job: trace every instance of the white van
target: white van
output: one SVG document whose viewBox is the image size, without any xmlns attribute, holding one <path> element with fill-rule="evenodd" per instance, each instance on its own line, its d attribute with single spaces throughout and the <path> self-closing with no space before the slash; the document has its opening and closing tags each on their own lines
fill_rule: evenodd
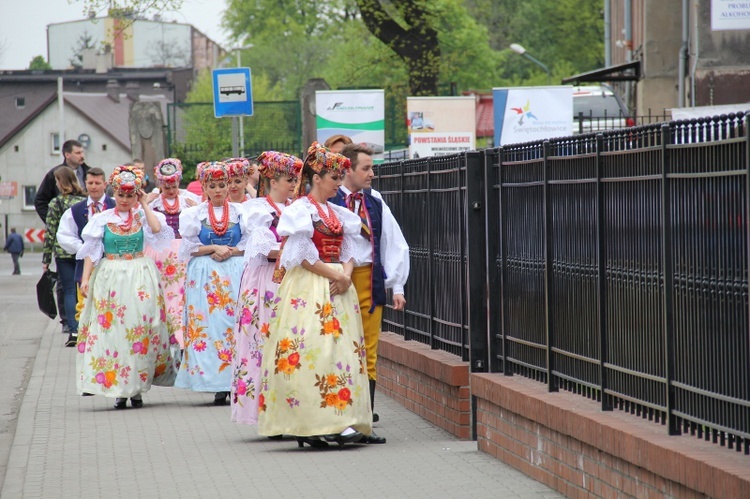
<svg viewBox="0 0 750 499">
<path fill-rule="evenodd" d="M 597 132 L 607 130 L 627 128 L 635 125 L 635 121 L 630 117 L 627 109 L 619 98 L 609 86 L 603 85 L 573 87 L 574 124 L 573 129 L 574 134 Z"/>
</svg>

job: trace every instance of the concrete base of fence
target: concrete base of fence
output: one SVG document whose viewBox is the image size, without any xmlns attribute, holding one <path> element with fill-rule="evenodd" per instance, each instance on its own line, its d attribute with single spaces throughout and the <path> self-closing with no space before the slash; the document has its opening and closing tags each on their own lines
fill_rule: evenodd
<svg viewBox="0 0 750 499">
<path fill-rule="evenodd" d="M 393 333 L 383 332 L 379 340 L 378 375 L 376 398 L 376 413 L 377 411 L 377 393 L 386 394 L 400 403 L 406 408 L 430 422 L 462 439 L 471 439 L 471 405 L 469 385 L 469 364 L 454 355 L 442 351 L 432 350 L 429 346 L 413 341 L 404 341 L 402 337 Z"/>
<path fill-rule="evenodd" d="M 733 498 L 750 496 L 750 462 L 746 455 L 688 436 L 667 436 L 666 427 L 620 411 L 602 412 L 599 403 L 568 392 L 548 393 L 545 385 L 518 376 L 508 377 L 499 374 L 471 374 L 471 394 L 477 398 L 477 436 L 479 449 L 490 454 L 570 497 L 617 497 L 624 495 L 635 497 L 720 497 Z"/>
</svg>

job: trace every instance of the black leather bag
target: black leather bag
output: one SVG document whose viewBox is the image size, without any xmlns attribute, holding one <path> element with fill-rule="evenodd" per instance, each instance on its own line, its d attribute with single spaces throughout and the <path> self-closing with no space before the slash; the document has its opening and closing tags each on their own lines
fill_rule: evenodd
<svg viewBox="0 0 750 499">
<path fill-rule="evenodd" d="M 57 315 L 57 309 L 55 301 L 55 285 L 57 278 L 57 274 L 47 269 L 42 275 L 36 286 L 38 306 L 40 311 L 52 319 L 55 319 Z"/>
</svg>

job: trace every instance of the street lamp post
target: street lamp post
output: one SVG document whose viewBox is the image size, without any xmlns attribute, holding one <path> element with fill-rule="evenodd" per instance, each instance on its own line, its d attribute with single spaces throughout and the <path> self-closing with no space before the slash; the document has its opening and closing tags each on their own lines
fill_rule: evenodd
<svg viewBox="0 0 750 499">
<path fill-rule="evenodd" d="M 244 158 L 244 123 L 243 116 L 239 116 L 239 156 Z M 247 49 L 251 48 L 255 45 L 251 44 L 248 44 L 244 46 L 236 47 L 234 50 L 236 54 L 236 63 L 237 67 L 241 67 L 241 51 Z"/>
<path fill-rule="evenodd" d="M 551 85 L 552 79 L 551 73 L 548 67 L 543 63 L 534 57 L 529 54 L 524 47 L 516 43 L 510 44 L 510 49 L 514 52 L 525 57 L 533 62 L 542 68 L 546 72 L 548 76 L 548 80 Z"/>
</svg>

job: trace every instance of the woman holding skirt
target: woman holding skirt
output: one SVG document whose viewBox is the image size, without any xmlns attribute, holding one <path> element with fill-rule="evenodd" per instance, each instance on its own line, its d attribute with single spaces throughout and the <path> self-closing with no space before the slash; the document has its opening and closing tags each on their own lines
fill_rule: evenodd
<svg viewBox="0 0 750 499">
<path fill-rule="evenodd" d="M 77 343 L 77 386 L 79 394 L 95 394 L 116 398 L 115 409 L 124 409 L 129 397 L 133 408 L 143 407 L 142 394 L 149 390 L 152 384 L 171 386 L 175 376 L 171 354 L 164 302 L 160 287 L 159 274 L 154 262 L 143 254 L 144 242 L 157 249 L 168 248 L 174 236 L 163 215 L 153 212 L 145 203 L 145 193 L 141 190 L 144 180 L 142 171 L 129 166 L 122 166 L 115 169 L 109 180 L 115 192 L 116 206 L 91 218 L 82 232 L 83 244 L 76 257 L 85 260 L 80 290 L 86 301 L 79 320 L 80 328 Z M 134 209 L 140 200 L 142 208 Z"/>
<path fill-rule="evenodd" d="M 264 344 L 261 368 L 261 388 L 259 398 L 259 434 L 267 436 L 284 434 L 295 435 L 300 446 L 326 447 L 331 440 L 341 444 L 354 442 L 371 433 L 372 415 L 370 406 L 362 325 L 356 292 L 350 283 L 353 266 L 353 238 L 361 231 L 361 219 L 351 212 L 326 201 L 336 193 L 350 162 L 346 157 L 329 151 L 315 142 L 309 149 L 297 188 L 297 193 L 304 193 L 304 185 L 309 182 L 311 189 L 309 195 L 298 199 L 282 213 L 277 230 L 279 235 L 286 238 L 280 259 L 285 274 L 278 291 L 279 300 L 275 318 L 270 325 L 270 335 Z"/>
<path fill-rule="evenodd" d="M 199 178 L 208 200 L 182 211 L 179 219 L 182 238 L 179 254 L 181 259 L 188 260 L 183 321 L 185 334 L 185 346 L 175 386 L 201 392 L 215 392 L 214 405 L 227 405 L 232 382 L 232 351 L 234 344 L 235 310 L 243 266 L 243 252 L 247 237 L 243 219 L 243 208 L 238 203 L 230 203 L 228 197 L 228 172 L 225 164 L 220 162 L 199 164 Z"/>
<path fill-rule="evenodd" d="M 278 284 L 272 281 L 282 239 L 277 232 L 279 218 L 293 195 L 296 182 L 303 165 L 302 160 L 294 156 L 274 151 L 266 151 L 258 157 L 261 180 L 258 197 L 244 204 L 246 208 L 246 228 L 250 235 L 245 252 L 245 263 L 237 306 L 237 322 L 235 331 L 234 370 L 231 399 L 232 411 L 232 421 L 245 424 L 257 424 L 261 355 L 262 344 L 269 333 L 269 324 L 276 315 L 280 300 L 277 295 Z"/>
</svg>

